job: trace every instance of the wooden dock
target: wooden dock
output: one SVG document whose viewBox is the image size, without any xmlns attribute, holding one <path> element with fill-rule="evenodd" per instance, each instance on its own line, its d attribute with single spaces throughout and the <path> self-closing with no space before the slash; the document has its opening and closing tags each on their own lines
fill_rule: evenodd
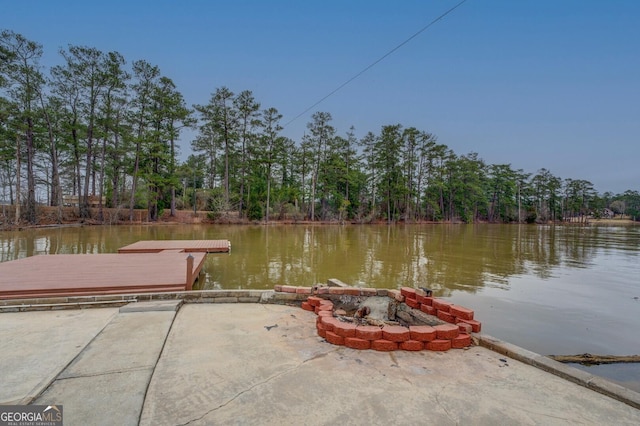
<svg viewBox="0 0 640 426">
<path fill-rule="evenodd" d="M 170 291 L 182 291 L 191 289 L 204 263 L 207 253 L 197 252 L 187 253 L 170 249 L 159 253 L 142 253 L 133 255 L 107 254 L 41 255 L 0 263 L 0 299 L 110 294 Z M 191 270 L 187 267 L 189 254 L 193 261 Z"/>
<path fill-rule="evenodd" d="M 140 241 L 118 249 L 118 253 L 158 253 L 167 250 L 177 250 L 188 253 L 221 253 L 230 251 L 230 242 L 227 240 L 150 240 L 146 241 Z"/>
</svg>

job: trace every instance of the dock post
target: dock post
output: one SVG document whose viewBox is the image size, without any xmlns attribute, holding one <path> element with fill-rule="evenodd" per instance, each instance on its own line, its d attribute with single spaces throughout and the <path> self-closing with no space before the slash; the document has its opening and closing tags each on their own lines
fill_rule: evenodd
<svg viewBox="0 0 640 426">
<path fill-rule="evenodd" d="M 186 281 L 186 290 L 188 291 L 192 290 L 193 282 L 193 273 L 194 257 L 190 254 L 189 254 L 186 259 L 187 260 Z"/>
</svg>

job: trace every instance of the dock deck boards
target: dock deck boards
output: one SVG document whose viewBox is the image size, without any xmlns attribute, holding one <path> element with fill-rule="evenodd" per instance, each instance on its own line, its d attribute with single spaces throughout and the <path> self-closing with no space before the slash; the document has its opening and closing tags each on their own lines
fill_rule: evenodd
<svg viewBox="0 0 640 426">
<path fill-rule="evenodd" d="M 41 255 L 0 263 L 0 299 L 96 294 L 133 293 L 155 291 L 184 291 L 187 286 L 187 255 L 182 252 L 169 251 L 155 254 L 139 253 L 133 255 L 105 254 Z M 206 257 L 206 253 L 193 252 L 194 264 L 192 271 L 193 281 L 197 278 Z"/>
<path fill-rule="evenodd" d="M 227 240 L 147 240 L 137 242 L 118 249 L 118 253 L 157 253 L 166 250 L 179 250 L 190 253 L 198 252 L 209 253 L 214 253 L 229 252 L 231 243 Z"/>
</svg>

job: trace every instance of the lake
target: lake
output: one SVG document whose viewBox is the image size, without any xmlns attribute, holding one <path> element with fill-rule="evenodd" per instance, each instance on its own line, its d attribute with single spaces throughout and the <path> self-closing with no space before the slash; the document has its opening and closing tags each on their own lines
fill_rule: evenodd
<svg viewBox="0 0 640 426">
<path fill-rule="evenodd" d="M 483 324 L 483 332 L 544 355 L 587 354 L 640 355 L 640 226 L 447 225 L 272 225 L 268 226 L 230 225 L 174 225 L 44 228 L 0 233 L 0 262 L 33 255 L 80 253 L 115 253 L 119 247 L 144 239 L 229 239 L 232 251 L 228 254 L 209 254 L 197 289 L 271 289 L 276 284 L 311 286 L 334 277 L 353 285 L 382 288 L 425 287 L 432 289 L 434 294 L 475 310 L 476 316 Z M 610 378 L 640 392 L 640 364 L 579 367 Z"/>
</svg>

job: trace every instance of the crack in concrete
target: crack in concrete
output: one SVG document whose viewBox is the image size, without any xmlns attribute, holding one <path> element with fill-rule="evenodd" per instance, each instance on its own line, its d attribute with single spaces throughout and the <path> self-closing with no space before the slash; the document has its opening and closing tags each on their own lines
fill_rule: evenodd
<svg viewBox="0 0 640 426">
<path fill-rule="evenodd" d="M 244 394 L 251 391 L 257 387 L 269 382 L 285 374 L 295 370 L 301 366 L 304 362 L 290 369 L 281 372 L 268 378 L 261 382 L 255 384 L 246 389 L 245 389 L 238 393 L 228 400 L 222 404 L 205 412 L 202 416 L 192 419 L 185 423 L 177 425 L 180 426 L 185 426 L 197 421 L 201 420 L 210 414 L 226 406 L 231 403 Z"/>
<path fill-rule="evenodd" d="M 457 420 L 456 420 L 442 403 L 439 399 L 439 393 L 444 391 L 448 385 L 444 385 L 440 390 L 440 392 L 436 392 L 435 395 L 435 399 L 437 404 L 445 413 L 447 417 L 451 419 L 454 424 L 457 425 L 459 424 Z"/>
<path fill-rule="evenodd" d="M 564 422 L 576 424 L 577 421 L 574 417 L 570 418 L 555 416 L 546 413 L 535 411 L 528 410 L 521 407 L 521 408 L 524 412 L 538 416 L 542 416 L 551 418 L 566 421 Z M 579 424 L 588 424 L 584 422 L 583 422 L 579 422 Z"/>
<path fill-rule="evenodd" d="M 134 371 L 138 371 L 147 370 L 152 368 L 152 366 L 142 366 L 140 367 L 134 367 L 126 369 L 108 371 L 89 374 L 81 374 L 62 377 L 59 376 L 56 380 L 57 381 L 80 378 L 84 378 L 104 376 L 114 374 L 118 374 L 130 372 Z"/>
<path fill-rule="evenodd" d="M 337 348 L 327 352 L 318 354 L 308 359 L 304 360 L 295 366 L 276 374 L 241 391 L 225 402 L 207 411 L 199 417 L 189 420 L 188 422 L 177 425 L 178 426 L 187 426 L 206 417 L 210 414 L 220 409 L 225 407 L 244 394 L 250 392 L 254 389 L 282 376 L 296 370 L 306 363 L 316 360 L 338 350 Z"/>
<path fill-rule="evenodd" d="M 335 348 L 331 350 L 326 352 L 319 353 L 315 355 L 310 358 L 303 361 L 302 362 L 300 365 L 302 365 L 308 362 L 314 361 L 314 360 L 325 357 L 326 356 L 339 350 L 341 348 Z"/>
</svg>

